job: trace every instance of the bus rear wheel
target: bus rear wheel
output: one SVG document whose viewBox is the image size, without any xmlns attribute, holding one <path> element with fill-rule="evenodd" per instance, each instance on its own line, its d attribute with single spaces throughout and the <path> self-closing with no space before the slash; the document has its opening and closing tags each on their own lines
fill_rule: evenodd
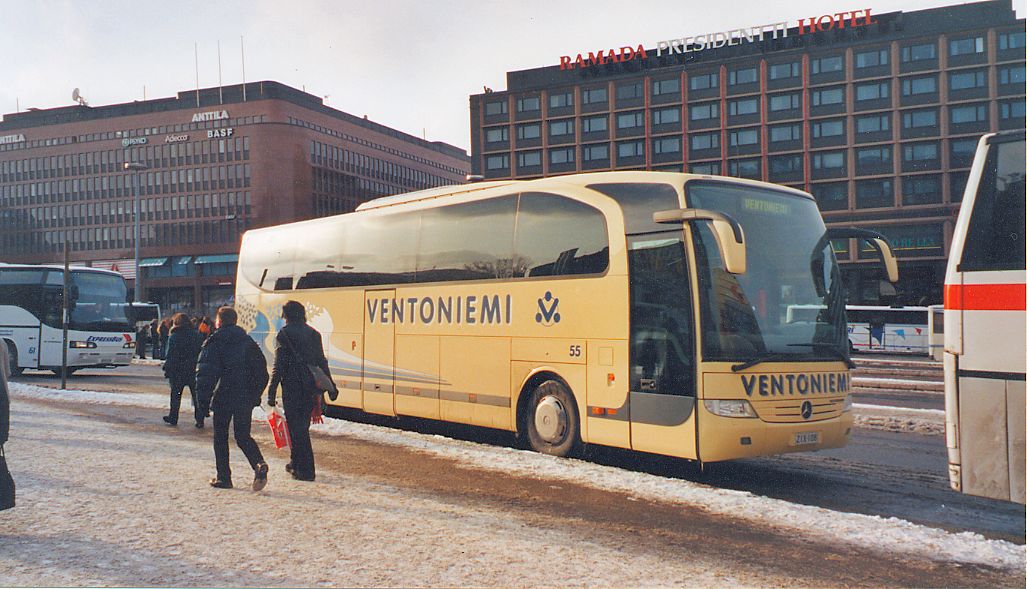
<svg viewBox="0 0 1027 589">
<path fill-rule="evenodd" d="M 557 380 L 545 380 L 532 391 L 528 406 L 528 412 L 525 417 L 528 442 L 531 448 L 540 453 L 558 456 L 566 456 L 578 450 L 580 446 L 580 430 L 579 419 L 575 402 L 568 388 Z"/>
</svg>

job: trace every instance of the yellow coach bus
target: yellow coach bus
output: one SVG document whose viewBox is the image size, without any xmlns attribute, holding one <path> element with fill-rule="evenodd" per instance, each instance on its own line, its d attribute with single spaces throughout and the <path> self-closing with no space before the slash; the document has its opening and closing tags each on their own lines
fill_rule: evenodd
<svg viewBox="0 0 1027 589">
<path fill-rule="evenodd" d="M 588 442 L 708 462 L 845 445 L 852 425 L 845 301 L 831 238 L 866 237 L 879 251 L 892 281 L 897 278 L 894 257 L 879 234 L 856 230 L 827 232 L 814 200 L 805 192 L 764 183 L 729 178 L 653 172 L 604 172 L 525 181 L 498 181 L 447 187 L 378 199 L 361 205 L 355 213 L 248 231 L 242 242 L 236 300 L 241 324 L 268 352 L 281 325 L 281 306 L 290 298 L 305 303 L 311 325 L 322 333 L 332 371 L 341 393 L 334 404 L 377 414 L 413 416 L 514 431 L 536 451 L 564 456 Z M 799 307 L 817 312 L 789 313 Z"/>
</svg>

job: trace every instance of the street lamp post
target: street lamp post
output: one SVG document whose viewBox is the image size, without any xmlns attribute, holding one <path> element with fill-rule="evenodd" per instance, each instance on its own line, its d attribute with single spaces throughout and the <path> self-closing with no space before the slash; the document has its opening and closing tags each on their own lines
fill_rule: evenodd
<svg viewBox="0 0 1027 589">
<path fill-rule="evenodd" d="M 134 300 L 137 302 L 142 302 L 142 273 L 140 267 L 140 189 L 141 175 L 136 172 L 134 187 L 134 253 L 135 277 Z M 147 165 L 136 162 L 124 162 L 124 169 L 128 171 L 142 172 L 148 169 Z"/>
</svg>

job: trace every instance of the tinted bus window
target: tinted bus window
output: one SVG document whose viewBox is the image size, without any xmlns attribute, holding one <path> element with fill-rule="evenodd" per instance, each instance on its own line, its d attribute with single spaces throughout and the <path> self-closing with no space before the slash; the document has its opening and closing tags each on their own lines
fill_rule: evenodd
<svg viewBox="0 0 1027 589">
<path fill-rule="evenodd" d="M 1025 269 L 1025 144 L 1023 140 L 993 144 L 988 154 L 982 174 L 968 228 L 960 267 L 961 271 L 1011 270 Z"/>
<path fill-rule="evenodd" d="M 417 257 L 417 282 L 424 282 L 508 278 L 513 274 L 513 239 L 517 197 L 510 196 L 425 210 L 421 216 L 420 244 Z"/>
<path fill-rule="evenodd" d="M 521 195 L 518 212 L 515 250 L 519 267 L 523 266 L 525 276 L 553 276 L 601 273 L 607 268 L 609 255 L 607 230 L 605 220 L 601 212 L 587 205 L 565 198 L 549 194 L 537 193 L 526 193 Z"/>
<path fill-rule="evenodd" d="M 626 183 L 610 183 L 608 184 L 592 184 L 587 187 L 615 199 L 623 209 L 626 233 L 630 235 L 651 232 L 666 231 L 668 226 L 653 222 L 653 213 L 658 211 L 673 210 L 680 208 L 677 193 L 672 185 L 664 184 Z"/>
</svg>

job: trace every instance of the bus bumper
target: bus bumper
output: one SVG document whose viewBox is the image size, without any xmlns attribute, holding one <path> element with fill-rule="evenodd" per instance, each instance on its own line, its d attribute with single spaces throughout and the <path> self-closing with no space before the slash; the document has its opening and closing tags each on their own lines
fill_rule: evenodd
<svg viewBox="0 0 1027 589">
<path fill-rule="evenodd" d="M 699 453 L 701 461 L 708 462 L 844 447 L 848 443 L 854 420 L 851 410 L 843 412 L 837 417 L 815 421 L 795 423 L 770 423 L 757 418 L 740 419 L 717 416 L 704 411 L 700 417 L 699 427 L 700 433 Z"/>
</svg>

